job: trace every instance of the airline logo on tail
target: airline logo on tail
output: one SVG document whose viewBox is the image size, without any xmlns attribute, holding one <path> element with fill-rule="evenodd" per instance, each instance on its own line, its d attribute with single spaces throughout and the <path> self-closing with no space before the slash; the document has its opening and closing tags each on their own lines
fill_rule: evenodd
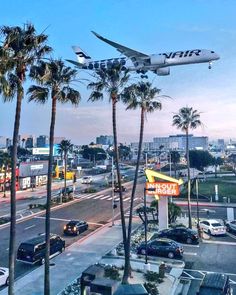
<svg viewBox="0 0 236 295">
<path fill-rule="evenodd" d="M 79 63 L 82 64 L 86 64 L 90 59 L 91 61 L 91 57 L 84 52 L 80 47 L 76 46 L 72 46 L 72 48 L 74 51 L 77 57 Z"/>
</svg>

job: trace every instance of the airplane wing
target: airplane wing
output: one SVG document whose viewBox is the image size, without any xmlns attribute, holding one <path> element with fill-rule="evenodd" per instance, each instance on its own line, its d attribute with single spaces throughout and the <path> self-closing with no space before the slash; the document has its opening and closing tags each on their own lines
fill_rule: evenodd
<svg viewBox="0 0 236 295">
<path fill-rule="evenodd" d="M 129 58 L 133 61 L 138 60 L 145 60 L 149 58 L 149 55 L 147 55 L 137 51 L 124 46 L 109 40 L 105 38 L 93 31 L 92 32 L 96 37 L 112 46 L 116 48 L 117 50 L 118 51 L 123 54 Z"/>
</svg>

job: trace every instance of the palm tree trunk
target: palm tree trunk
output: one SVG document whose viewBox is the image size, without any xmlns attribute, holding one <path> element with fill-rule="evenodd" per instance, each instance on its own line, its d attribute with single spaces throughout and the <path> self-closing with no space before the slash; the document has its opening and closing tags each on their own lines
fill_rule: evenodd
<svg viewBox="0 0 236 295">
<path fill-rule="evenodd" d="M 66 196 L 66 189 L 67 183 L 66 185 L 67 178 L 66 180 L 67 170 L 67 158 L 66 151 L 64 151 L 64 163 L 65 167 L 64 172 L 64 196 Z"/>
<path fill-rule="evenodd" d="M 116 119 L 116 96 L 114 99 L 112 96 L 112 112 L 113 130 L 114 144 L 116 163 L 117 178 L 119 189 L 120 207 L 120 211 L 122 227 L 123 241 L 125 254 L 125 258 L 127 256 L 127 252 L 126 239 L 127 241 L 126 234 L 126 226 L 124 214 L 123 197 L 122 190 L 120 173 L 119 162 L 119 157 L 117 139 Z M 126 283 L 124 282 L 122 281 L 122 283 Z"/>
<path fill-rule="evenodd" d="M 188 204 L 188 214 L 189 224 L 189 228 L 192 228 L 191 211 L 190 194 L 191 194 L 190 181 L 191 180 L 190 177 L 190 169 L 189 152 L 189 143 L 188 128 L 186 131 L 186 148 L 187 164 L 187 175 L 188 187 L 187 192 L 188 196 L 187 194 L 188 200 L 187 198 Z"/>
<path fill-rule="evenodd" d="M 133 212 L 134 200 L 138 176 L 139 164 L 141 156 L 142 148 L 143 137 L 144 125 L 144 110 L 143 108 L 141 109 L 140 130 L 139 143 L 137 159 L 136 166 L 134 181 L 132 189 L 131 198 L 128 227 L 127 244 L 127 256 L 125 260 L 124 272 L 122 281 L 126 283 L 131 272 L 130 259 L 130 245 L 131 241 L 132 223 Z"/>
<path fill-rule="evenodd" d="M 45 264 L 45 268 L 44 287 L 44 295 L 50 295 L 50 271 L 49 267 L 50 245 L 50 221 L 51 197 L 52 175 L 53 155 L 54 133 L 55 124 L 56 116 L 56 101 L 57 103 L 56 97 L 52 97 L 51 121 L 50 128 L 50 140 L 49 138 L 50 143 L 49 158 L 48 169 L 47 192 L 46 213 L 45 229 L 46 239 L 46 243 Z"/>
<path fill-rule="evenodd" d="M 5 163 L 4 177 L 4 189 L 3 187 L 4 191 L 3 198 L 6 198 L 6 179 L 7 169 L 8 167 Z"/>
<path fill-rule="evenodd" d="M 13 295 L 14 293 L 14 286 L 15 264 L 15 256 L 16 234 L 16 176 L 17 154 L 17 148 L 19 131 L 20 123 L 21 108 L 22 100 L 24 94 L 22 90 L 18 87 L 17 92 L 17 99 L 15 117 L 13 137 L 13 143 L 11 159 L 11 201 L 10 199 L 11 207 L 11 221 L 10 228 L 9 251 L 9 284 L 8 293 L 9 295 Z"/>
</svg>

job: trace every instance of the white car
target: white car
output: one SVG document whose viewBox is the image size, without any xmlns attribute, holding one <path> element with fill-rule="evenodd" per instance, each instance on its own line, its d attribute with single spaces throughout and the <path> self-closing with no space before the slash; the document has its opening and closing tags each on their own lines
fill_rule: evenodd
<svg viewBox="0 0 236 295">
<path fill-rule="evenodd" d="M 88 184 L 92 183 L 93 180 L 91 176 L 84 176 L 81 181 L 82 184 Z"/>
<path fill-rule="evenodd" d="M 7 285 L 9 284 L 9 270 L 8 268 L 0 267 L 0 286 Z"/>
<path fill-rule="evenodd" d="M 200 228 L 205 232 L 211 235 L 222 235 L 226 234 L 226 227 L 223 225 L 218 221 L 213 219 L 209 219 L 209 220 L 200 221 Z"/>
</svg>

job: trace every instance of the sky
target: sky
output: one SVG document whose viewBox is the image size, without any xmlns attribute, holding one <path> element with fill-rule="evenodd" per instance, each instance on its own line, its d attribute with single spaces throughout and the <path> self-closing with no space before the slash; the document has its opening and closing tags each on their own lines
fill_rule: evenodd
<svg viewBox="0 0 236 295">
<path fill-rule="evenodd" d="M 161 77 L 148 72 L 149 79 L 153 86 L 161 89 L 161 93 L 171 98 L 160 98 L 162 105 L 162 110 L 147 116 L 145 122 L 144 141 L 152 141 L 154 137 L 168 136 L 182 133 L 172 125 L 172 117 L 182 107 L 188 106 L 200 112 L 203 126 L 191 132 L 196 136 L 208 136 L 210 140 L 221 138 L 227 140 L 236 138 L 236 27 L 236 0 L 230 0 L 114 0 L 52 0 L 48 1 L 44 0 L 37 1 L 29 0 L 10 0 L 1 2 L 0 19 L 0 25 L 21 26 L 28 22 L 33 23 L 38 33 L 43 32 L 49 36 L 49 45 L 53 47 L 53 58 L 76 59 L 70 46 L 78 45 L 96 60 L 122 56 L 116 49 L 96 38 L 91 32 L 92 30 L 109 39 L 133 49 L 148 54 L 200 48 L 213 50 L 220 55 L 220 59 L 214 63 L 210 71 L 207 64 L 199 64 L 171 67 L 171 75 Z M 55 136 L 63 136 L 77 144 L 85 144 L 95 140 L 97 135 L 112 135 L 111 106 L 106 98 L 103 102 L 92 103 L 87 101 L 90 93 L 86 86 L 86 79 L 91 79 L 91 75 L 85 72 L 79 71 L 78 76 L 79 83 L 73 86 L 80 91 L 82 98 L 80 105 L 76 108 L 69 105 L 58 105 L 55 132 Z M 23 101 L 20 129 L 20 134 L 49 135 L 50 115 L 50 101 L 44 106 L 28 103 L 26 96 Z M 126 111 L 124 106 L 119 105 L 117 111 L 118 133 L 118 141 L 124 143 L 137 142 L 139 137 L 140 111 Z M 15 100 L 11 103 L 3 103 L 0 97 L 0 136 L 12 137 L 15 109 Z M 25 92 L 32 82 L 25 84 Z"/>
</svg>

